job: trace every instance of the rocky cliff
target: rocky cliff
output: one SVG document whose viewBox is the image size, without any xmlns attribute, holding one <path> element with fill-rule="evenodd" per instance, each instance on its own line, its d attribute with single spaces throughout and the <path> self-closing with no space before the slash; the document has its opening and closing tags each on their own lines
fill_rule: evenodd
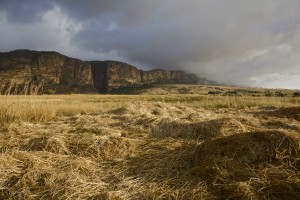
<svg viewBox="0 0 300 200">
<path fill-rule="evenodd" d="M 0 93 L 43 93 L 53 89 L 57 93 L 68 93 L 72 92 L 79 93 L 108 93 L 111 89 L 125 87 L 131 87 L 148 84 L 161 83 L 208 84 L 212 83 L 205 79 L 201 79 L 192 74 L 187 74 L 182 71 L 171 71 L 158 69 L 149 71 L 140 70 L 135 67 L 125 63 L 114 61 L 83 61 L 65 56 L 56 52 L 49 52 L 22 50 L 18 50 L 5 53 L 0 53 Z"/>
<path fill-rule="evenodd" d="M 92 61 L 90 62 L 92 69 L 93 75 L 94 85 L 100 93 L 106 93 L 110 90 L 114 88 L 127 87 L 133 86 L 142 84 L 141 83 L 141 77 L 140 70 L 139 70 L 135 67 L 125 63 L 113 61 Z"/>
<path fill-rule="evenodd" d="M 93 85 L 93 78 L 90 64 L 77 59 L 70 58 L 55 52 L 44 52 L 24 50 L 18 50 L 6 53 L 0 53 L 0 82 L 2 90 L 6 90 L 6 92 L 13 92 L 19 93 L 27 91 L 28 93 L 37 92 L 41 93 L 41 90 L 53 89 L 60 93 L 77 91 L 75 90 L 80 86 L 80 93 L 84 90 L 89 91 L 96 91 Z M 28 91 L 33 90 L 35 91 Z"/>
<path fill-rule="evenodd" d="M 125 63 L 114 61 L 92 61 L 90 62 L 92 69 L 93 75 L 94 85 L 100 93 L 105 93 L 110 91 L 111 89 L 123 87 L 132 87 L 140 85 L 159 83 L 164 84 L 208 84 L 212 83 L 215 84 L 215 82 L 211 82 L 206 79 L 200 78 L 193 74 L 187 74 L 183 71 L 171 71 L 159 69 L 148 71 L 144 71 Z"/>
<path fill-rule="evenodd" d="M 187 74 L 183 71 L 170 71 L 158 69 L 154 69 L 156 70 L 146 71 L 141 71 L 141 79 L 142 83 L 174 83 L 191 84 L 195 84 L 199 82 L 199 79 L 195 79 L 191 74 Z"/>
</svg>

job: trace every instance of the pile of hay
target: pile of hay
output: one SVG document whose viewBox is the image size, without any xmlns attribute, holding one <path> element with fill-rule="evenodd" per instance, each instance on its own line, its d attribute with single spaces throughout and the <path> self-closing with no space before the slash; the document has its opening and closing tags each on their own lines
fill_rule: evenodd
<svg viewBox="0 0 300 200">
<path fill-rule="evenodd" d="M 134 143 L 130 140 L 122 137 L 106 136 L 101 136 L 91 135 L 83 134 L 85 135 L 80 135 L 72 137 L 68 142 L 69 149 L 72 154 L 82 157 L 88 157 L 94 160 L 108 160 L 121 159 L 130 156 L 134 155 L 135 147 Z"/>
<path fill-rule="evenodd" d="M 58 118 L 48 123 L 12 123 L 0 132 L 0 199 L 146 199 L 300 199 L 300 138 L 297 120 L 292 116 L 296 116 L 297 112 L 264 118 L 251 111 L 242 113 L 235 110 L 212 111 L 158 103 L 134 103 L 113 111 L 89 115 L 78 115 Z M 294 124 L 287 124 L 291 119 Z M 286 112 L 280 109 L 280 113 Z"/>
<path fill-rule="evenodd" d="M 259 116 L 267 116 L 283 118 L 296 119 L 294 120 L 300 121 L 300 107 L 289 107 L 287 108 L 282 108 L 276 109 L 269 111 L 263 111 L 258 113 Z"/>
<path fill-rule="evenodd" d="M 172 137 L 178 137 L 182 138 L 191 139 L 203 140 L 226 136 L 227 135 L 237 134 L 246 132 L 252 128 L 242 124 L 242 123 L 237 120 L 230 118 L 222 118 L 220 119 L 216 119 L 196 122 L 192 122 L 184 120 L 176 119 L 178 120 L 167 119 L 163 119 L 159 120 L 151 126 L 150 132 L 151 136 L 159 138 Z"/>
<path fill-rule="evenodd" d="M 194 169 L 195 174 L 207 182 L 212 193 L 219 198 L 234 199 L 254 199 L 261 198 L 274 199 L 283 196 L 287 199 L 300 199 L 300 178 L 299 174 L 300 166 L 300 139 L 298 135 L 293 135 L 277 131 L 266 131 L 264 132 L 252 132 L 233 135 L 203 142 L 195 148 L 194 157 L 195 165 Z"/>
<path fill-rule="evenodd" d="M 196 146 L 195 142 L 190 143 L 182 139 L 167 138 L 167 139 L 152 140 L 146 144 L 142 145 L 142 153 L 137 157 L 133 157 L 129 159 L 121 166 L 125 173 L 125 177 L 132 177 L 127 181 L 132 183 L 127 187 L 129 188 L 128 192 L 132 195 L 130 199 L 207 199 L 212 199 L 212 195 L 208 192 L 207 184 L 193 173 L 193 153 Z"/>
<path fill-rule="evenodd" d="M 98 178 L 95 178 L 102 174 L 97 169 L 96 164 L 87 159 L 78 157 L 68 156 L 41 151 L 37 152 L 15 151 L 11 151 L 11 152 L 0 155 L 0 177 L 0 199 L 83 199 L 92 198 L 96 195 L 103 195 L 107 193 L 106 184 Z"/>
<path fill-rule="evenodd" d="M 54 122 L 46 125 L 25 123 L 11 124 L 9 130 L 0 134 L 0 199 L 110 199 L 122 199 L 126 197 L 122 192 L 112 189 L 112 183 L 117 180 L 113 176 L 117 177 L 119 172 L 114 170 L 113 167 L 108 168 L 103 164 L 118 162 L 135 154 L 135 144 L 129 139 L 117 135 L 113 133 L 114 129 L 100 134 L 96 134 L 92 132 L 81 131 L 74 131 L 72 125 L 67 125 Z M 73 125 L 75 127 L 79 126 L 81 116 L 78 116 Z"/>
</svg>

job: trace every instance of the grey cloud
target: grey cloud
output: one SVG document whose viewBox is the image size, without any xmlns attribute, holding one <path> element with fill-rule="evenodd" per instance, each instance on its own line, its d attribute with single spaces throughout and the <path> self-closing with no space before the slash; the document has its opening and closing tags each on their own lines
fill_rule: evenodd
<svg viewBox="0 0 300 200">
<path fill-rule="evenodd" d="M 44 12 L 53 8 L 53 2 L 49 1 L 39 0 L 31 0 L 27 1 L 21 0 L 1 0 L 0 3 L 0 12 L 1 10 L 6 12 L 8 21 L 14 23 L 31 23 L 40 20 Z"/>
<path fill-rule="evenodd" d="M 192 1 L 188 4 L 180 1 L 169 1 L 169 3 L 163 4 L 156 10 L 150 12 L 142 12 L 148 8 L 133 6 L 141 14 L 139 18 L 152 18 L 152 20 L 142 24 L 137 23 L 131 26 L 122 23 L 127 20 L 132 21 L 131 17 L 126 17 L 113 21 L 118 28 L 112 32 L 104 30 L 111 25 L 105 21 L 97 19 L 91 23 L 77 35 L 76 40 L 82 42 L 81 46 L 88 43 L 87 47 L 95 48 L 114 49 L 124 52 L 130 57 L 152 64 L 174 65 L 186 60 L 206 62 L 224 57 L 239 56 L 246 51 L 263 48 L 276 44 L 280 41 L 280 34 L 287 34 L 284 27 L 286 22 L 293 24 L 299 23 L 299 19 L 298 15 L 299 7 L 295 2 L 289 3 L 282 1 L 266 1 L 265 5 L 257 6 L 263 3 L 260 1 L 251 1 L 251 3 L 242 3 L 242 1 Z M 124 7 L 117 7 L 115 12 L 120 13 L 124 12 Z M 162 55 L 162 58 L 156 56 L 156 54 Z M 167 5 L 173 5 L 170 9 Z M 90 43 L 95 44 L 92 47 Z M 79 38 L 87 38 L 82 40 Z M 164 63 L 160 62 L 164 59 Z M 147 17 L 144 15 L 151 15 Z"/>
<path fill-rule="evenodd" d="M 250 1 L 234 0 L 191 0 L 187 2 L 179 0 L 153 0 L 149 1 L 137 0 L 112 0 L 108 1 L 100 0 L 61 0 L 45 1 L 31 0 L 26 2 L 32 6 L 28 8 L 24 2 L 16 1 L 0 0 L 0 8 L 9 14 L 8 20 L 31 23 L 45 12 L 54 9 L 58 9 L 68 21 L 66 27 L 79 26 L 75 31 L 64 29 L 69 34 L 62 34 L 60 41 L 69 40 L 68 45 L 64 47 L 63 51 L 75 56 L 79 55 L 81 59 L 103 59 L 106 55 L 108 59 L 120 59 L 132 63 L 137 63 L 144 67 L 157 67 L 169 69 L 181 69 L 223 82 L 229 83 L 262 84 L 266 85 L 263 80 L 257 82 L 257 78 L 263 79 L 277 73 L 281 76 L 274 77 L 288 77 L 288 74 L 300 74 L 299 59 L 300 49 L 300 0 L 254 0 Z M 32 15 L 28 15 L 27 9 L 31 10 Z M 50 44 L 53 38 L 48 34 Z M 16 12 L 20 14 L 12 15 Z"/>
<path fill-rule="evenodd" d="M 87 20 L 94 19 L 97 21 L 109 23 L 114 22 L 125 24 L 129 26 L 138 23 L 142 23 L 151 21 L 151 20 L 158 10 L 163 3 L 159 0 L 144 1 L 138 0 L 127 0 L 123 1 L 119 0 L 112 0 L 108 1 L 104 0 L 88 0 L 84 1 L 78 0 L 57 0 L 56 2 L 62 9 L 73 17 L 79 20 Z"/>
<path fill-rule="evenodd" d="M 8 19 L 6 13 L 0 12 L 0 35 L 1 35 L 0 39 L 1 47 L 0 51 L 8 51 L 16 49 L 23 49 L 46 50 L 55 50 L 63 53 L 66 52 L 71 52 L 74 47 L 73 45 L 70 45 L 71 35 L 69 30 L 74 30 L 74 26 L 77 25 L 70 22 L 59 10 L 55 9 L 54 10 L 50 10 L 44 13 L 41 20 L 33 21 L 35 22 L 21 24 L 19 23 L 11 23 Z"/>
</svg>

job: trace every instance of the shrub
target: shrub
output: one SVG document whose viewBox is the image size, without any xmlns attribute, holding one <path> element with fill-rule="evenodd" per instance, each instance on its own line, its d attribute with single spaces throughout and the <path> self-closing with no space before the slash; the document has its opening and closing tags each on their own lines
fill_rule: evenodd
<svg viewBox="0 0 300 200">
<path fill-rule="evenodd" d="M 45 94 L 52 95 L 56 93 L 56 91 L 52 89 L 47 89 L 46 91 L 45 89 Z"/>
<path fill-rule="evenodd" d="M 237 96 L 238 94 L 238 92 L 234 90 L 235 91 L 228 91 L 224 94 L 227 96 Z"/>
<path fill-rule="evenodd" d="M 275 96 L 279 97 L 283 97 L 287 95 L 288 94 L 281 92 L 283 91 L 276 91 L 275 94 Z"/>
<path fill-rule="evenodd" d="M 208 94 L 213 95 L 218 95 L 222 93 L 223 92 L 217 91 L 209 91 Z"/>
<path fill-rule="evenodd" d="M 273 96 L 273 94 L 270 90 L 266 90 L 268 91 L 265 91 L 265 96 Z"/>
<path fill-rule="evenodd" d="M 295 92 L 294 94 L 293 92 L 293 97 L 300 97 L 300 92 Z"/>
</svg>

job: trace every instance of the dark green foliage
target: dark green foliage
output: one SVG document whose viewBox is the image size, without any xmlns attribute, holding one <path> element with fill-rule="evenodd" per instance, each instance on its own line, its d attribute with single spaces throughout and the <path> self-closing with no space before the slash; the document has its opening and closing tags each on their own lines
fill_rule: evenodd
<svg viewBox="0 0 300 200">
<path fill-rule="evenodd" d="M 56 93 L 56 91 L 52 89 L 47 89 L 47 91 L 46 89 L 44 93 L 50 95 L 52 95 Z"/>
<path fill-rule="evenodd" d="M 273 94 L 270 90 L 266 90 L 268 91 L 265 91 L 265 96 L 273 96 Z"/>
<path fill-rule="evenodd" d="M 213 95 L 219 95 L 223 92 L 219 91 L 209 91 L 208 94 Z"/>
<path fill-rule="evenodd" d="M 108 92 L 111 94 L 117 94 L 132 95 L 136 95 L 140 94 L 146 89 L 154 88 L 153 87 L 154 83 L 153 85 L 144 84 L 146 85 L 136 85 L 129 87 L 131 86 L 125 87 L 113 88 Z"/>
<path fill-rule="evenodd" d="M 294 92 L 293 95 L 293 97 L 300 97 L 300 92 Z"/>
<path fill-rule="evenodd" d="M 233 91 L 229 91 L 225 92 L 225 95 L 228 96 L 237 96 L 238 94 L 238 92 L 234 90 Z"/>
<path fill-rule="evenodd" d="M 288 96 L 286 95 L 288 94 L 281 92 L 283 91 L 278 90 L 280 91 L 276 91 L 275 94 L 275 96 L 280 97 Z"/>
</svg>

